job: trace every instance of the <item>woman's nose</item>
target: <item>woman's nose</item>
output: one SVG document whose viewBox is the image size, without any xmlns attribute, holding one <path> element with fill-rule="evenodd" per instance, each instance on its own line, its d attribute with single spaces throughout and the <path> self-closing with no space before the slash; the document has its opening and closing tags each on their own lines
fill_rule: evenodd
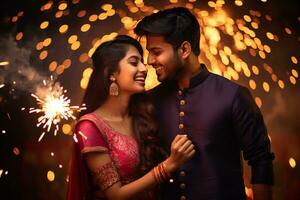
<svg viewBox="0 0 300 200">
<path fill-rule="evenodd" d="M 142 72 L 146 72 L 146 74 L 148 70 L 145 64 L 143 63 L 141 63 L 139 67 L 139 71 Z"/>
</svg>

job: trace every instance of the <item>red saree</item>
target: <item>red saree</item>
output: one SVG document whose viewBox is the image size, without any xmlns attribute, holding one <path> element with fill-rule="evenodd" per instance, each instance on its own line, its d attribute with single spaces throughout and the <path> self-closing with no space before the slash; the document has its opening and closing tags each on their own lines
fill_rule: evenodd
<svg viewBox="0 0 300 200">
<path fill-rule="evenodd" d="M 137 165 L 139 164 L 139 155 L 138 144 L 134 137 L 123 135 L 114 130 L 98 116 L 91 113 L 80 118 L 75 127 L 75 135 L 78 141 L 73 143 L 71 167 L 67 193 L 67 200 L 78 200 L 101 199 L 105 199 L 103 191 L 95 186 L 93 183 L 93 178 L 86 165 L 83 155 L 89 152 L 107 152 L 110 156 L 117 170 L 122 184 L 127 184 L 135 179 Z M 113 185 L 113 182 L 105 184 Z"/>
</svg>

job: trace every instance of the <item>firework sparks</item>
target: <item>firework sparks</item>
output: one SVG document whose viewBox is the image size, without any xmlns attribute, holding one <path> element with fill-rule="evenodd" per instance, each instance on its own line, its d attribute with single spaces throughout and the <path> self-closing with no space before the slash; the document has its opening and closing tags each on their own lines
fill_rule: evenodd
<svg viewBox="0 0 300 200">
<path fill-rule="evenodd" d="M 7 61 L 2 61 L 4 62 L 0 62 L 0 66 L 4 66 L 9 65 L 9 62 Z"/>
<path fill-rule="evenodd" d="M 53 79 L 51 76 L 51 80 L 47 82 L 45 79 L 43 82 L 43 87 L 38 89 L 36 94 L 31 94 L 32 97 L 36 99 L 39 108 L 30 108 L 28 113 L 38 113 L 42 114 L 38 119 L 37 127 L 43 126 L 42 127 L 47 130 L 41 134 L 39 140 L 40 142 L 46 132 L 50 132 L 51 128 L 54 127 L 54 135 L 56 135 L 59 129 L 59 123 L 61 120 L 76 119 L 74 115 L 76 113 L 86 109 L 85 105 L 79 106 L 70 106 L 71 100 L 65 96 L 66 90 L 61 87 L 59 83 L 53 81 Z"/>
<path fill-rule="evenodd" d="M 38 140 L 38 142 L 40 142 L 45 134 L 45 132 L 43 132 L 40 136 Z"/>
<path fill-rule="evenodd" d="M 85 135 L 80 131 L 79 130 L 79 134 L 85 139 L 87 139 L 87 136 Z"/>
<path fill-rule="evenodd" d="M 76 143 L 78 143 L 78 140 L 76 134 L 75 135 L 74 133 L 73 138 Z"/>
<path fill-rule="evenodd" d="M 8 113 L 6 113 L 9 120 L 11 120 L 10 114 Z"/>
</svg>

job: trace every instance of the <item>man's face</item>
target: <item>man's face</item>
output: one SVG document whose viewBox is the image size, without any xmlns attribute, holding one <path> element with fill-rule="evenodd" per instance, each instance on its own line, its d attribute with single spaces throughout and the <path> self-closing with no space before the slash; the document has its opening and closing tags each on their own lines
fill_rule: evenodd
<svg viewBox="0 0 300 200">
<path fill-rule="evenodd" d="M 146 37 L 147 41 L 147 45 L 146 47 L 149 52 L 148 59 L 148 64 L 153 66 L 155 68 L 158 79 L 161 82 L 168 80 L 175 79 L 177 78 L 179 70 L 183 67 L 182 63 L 179 58 L 177 51 L 174 51 L 173 46 L 169 43 L 166 42 L 163 36 L 148 36 Z"/>
</svg>

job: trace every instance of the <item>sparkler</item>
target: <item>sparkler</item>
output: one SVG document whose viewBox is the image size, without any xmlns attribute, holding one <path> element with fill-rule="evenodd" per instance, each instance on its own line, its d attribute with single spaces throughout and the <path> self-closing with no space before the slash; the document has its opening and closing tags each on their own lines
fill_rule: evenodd
<svg viewBox="0 0 300 200">
<path fill-rule="evenodd" d="M 30 108 L 28 113 L 38 113 L 43 114 L 38 119 L 37 127 L 41 126 L 46 130 L 40 136 L 38 141 L 41 141 L 46 132 L 50 132 L 52 126 L 54 128 L 54 135 L 56 135 L 59 129 L 59 122 L 64 119 L 64 120 L 73 119 L 77 119 L 74 115 L 75 113 L 86 109 L 85 104 L 82 104 L 82 106 L 70 106 L 71 101 L 68 97 L 64 96 L 67 91 L 63 89 L 58 82 L 54 82 L 52 75 L 51 78 L 48 82 L 45 79 L 43 82 L 43 87 L 39 88 L 35 94 L 31 94 L 32 97 L 36 99 L 39 108 Z"/>
</svg>

